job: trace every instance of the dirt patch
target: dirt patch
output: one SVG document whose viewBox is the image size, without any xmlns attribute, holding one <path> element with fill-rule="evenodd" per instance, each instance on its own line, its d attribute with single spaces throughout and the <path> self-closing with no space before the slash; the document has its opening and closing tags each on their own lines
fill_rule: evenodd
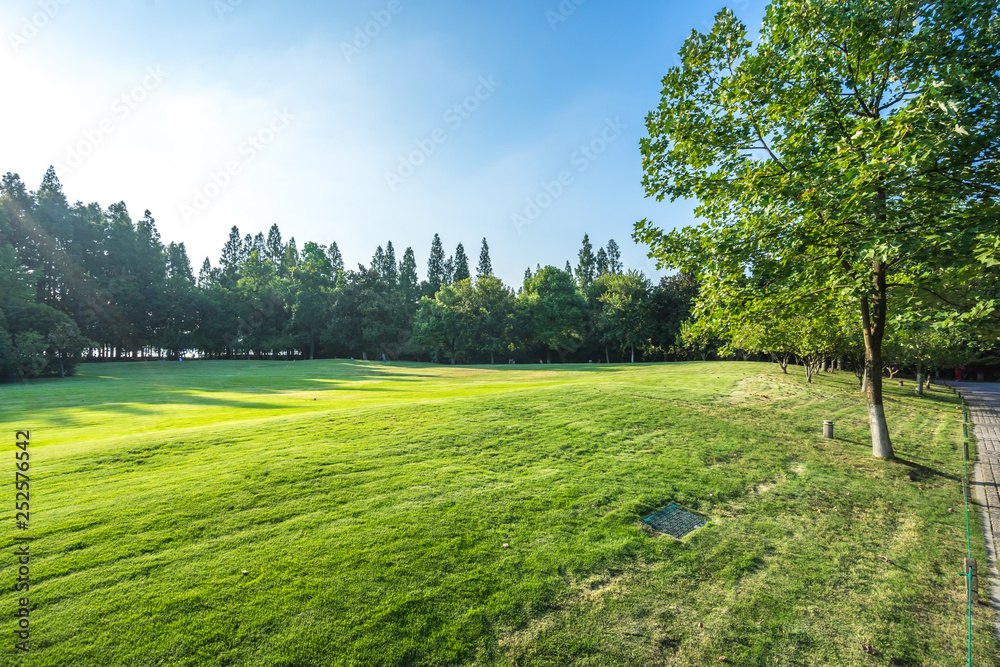
<svg viewBox="0 0 1000 667">
<path fill-rule="evenodd" d="M 792 382 L 779 379 L 765 375 L 761 375 L 741 380 L 737 383 L 732 391 L 724 400 L 733 403 L 754 402 L 765 403 L 775 400 L 779 400 L 801 396 L 807 393 L 806 389 Z"/>
<path fill-rule="evenodd" d="M 527 656 L 542 636 L 554 632 L 566 632 L 577 626 L 581 618 L 593 612 L 605 609 L 606 602 L 611 599 L 629 595 L 629 583 L 637 576 L 641 578 L 651 570 L 650 565 L 638 565 L 623 573 L 614 575 L 604 573 L 577 580 L 571 576 L 567 578 L 567 587 L 559 597 L 554 608 L 540 616 L 532 619 L 524 626 L 509 631 L 498 639 L 498 646 L 510 657 Z M 613 641 L 634 641 L 656 645 L 662 649 L 677 644 L 654 619 L 621 619 L 620 623 L 602 624 L 607 632 L 614 635 Z"/>
</svg>

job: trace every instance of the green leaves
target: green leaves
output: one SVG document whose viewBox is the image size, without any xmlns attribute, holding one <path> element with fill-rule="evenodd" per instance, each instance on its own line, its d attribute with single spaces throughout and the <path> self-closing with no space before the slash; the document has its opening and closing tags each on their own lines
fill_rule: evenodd
<svg viewBox="0 0 1000 667">
<path fill-rule="evenodd" d="M 975 238 L 964 233 L 973 219 L 988 222 L 994 239 L 999 227 L 977 200 L 969 165 L 986 164 L 994 170 L 997 135 L 992 103 L 968 96 L 968 85 L 994 91 L 998 79 L 981 56 L 966 50 L 982 39 L 960 27 L 984 24 L 997 3 L 962 4 L 961 12 L 951 5 L 873 0 L 858 7 L 792 0 L 779 0 L 770 6 L 756 47 L 747 38 L 746 29 L 731 12 L 721 12 L 709 33 L 693 33 L 680 52 L 682 64 L 667 72 L 660 106 L 646 118 L 650 136 L 642 141 L 646 194 L 659 198 L 696 197 L 702 227 L 663 233 L 647 219 L 635 224 L 634 240 L 647 244 L 661 266 L 700 269 L 702 277 L 728 281 L 768 281 L 774 306 L 819 289 L 850 285 L 851 294 L 875 293 L 871 263 L 877 260 L 888 266 L 890 283 L 923 282 L 942 274 L 926 271 L 928 266 L 970 261 L 995 262 L 996 245 L 980 247 Z M 990 141 L 968 142 L 969 127 L 993 128 Z"/>
</svg>

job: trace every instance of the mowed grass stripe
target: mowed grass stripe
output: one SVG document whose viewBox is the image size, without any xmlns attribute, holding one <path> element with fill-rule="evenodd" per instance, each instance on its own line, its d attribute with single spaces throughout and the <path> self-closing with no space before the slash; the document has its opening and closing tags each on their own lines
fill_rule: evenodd
<svg viewBox="0 0 1000 667">
<path fill-rule="evenodd" d="M 32 664 L 152 665 L 503 664 L 705 664 L 724 655 L 731 664 L 869 664 L 858 643 L 873 642 L 885 659 L 912 664 L 964 665 L 961 593 L 953 575 L 964 549 L 964 518 L 945 510 L 959 500 L 960 415 L 951 396 L 891 394 L 897 450 L 907 464 L 871 460 L 863 404 L 852 375 L 819 376 L 814 387 L 763 364 L 705 364 L 530 370 L 320 362 L 277 365 L 231 362 L 227 381 L 184 371 L 109 368 L 118 376 L 141 375 L 131 400 L 158 412 L 155 432 L 86 442 L 65 425 L 68 418 L 97 429 L 86 408 L 36 408 L 30 419 L 52 438 L 33 460 L 33 527 L 37 529 Z M 289 398 L 325 372 L 340 382 L 407 383 L 406 391 L 327 394 L 354 395 L 341 406 L 262 407 L 257 384 L 266 370 Z M 170 401 L 187 382 L 203 392 L 244 387 L 248 406 L 214 423 L 210 401 L 198 408 L 199 427 L 170 428 Z M 679 541 L 644 533 L 640 519 L 672 500 L 709 517 L 710 524 Z M 986 610 L 977 610 L 977 664 L 997 664 Z M 120 383 L 93 377 L 73 380 L 118 401 Z M 821 441 L 818 425 L 836 413 L 838 441 Z M 139 411 L 121 426 L 139 434 L 149 412 Z M 59 393 L 61 384 L 44 383 L 26 389 Z M 26 665 L 5 646 L 4 661 Z M 9 562 L 1 562 L 0 576 L 13 576 Z M 15 422 L 5 403 L 0 420 Z"/>
<path fill-rule="evenodd" d="M 246 367 L 246 373 L 233 373 L 229 362 L 192 362 L 180 370 L 177 363 L 95 364 L 82 366 L 79 376 L 63 380 L 39 380 L 31 385 L 4 386 L 7 415 L 37 415 L 41 407 L 46 415 L 45 428 L 34 430 L 38 448 L 57 443 L 62 448 L 78 442 L 89 447 L 99 441 L 116 440 L 126 436 L 247 421 L 250 410 L 258 420 L 324 411 L 335 413 L 381 408 L 387 402 L 429 402 L 544 386 L 560 386 L 589 379 L 581 374 L 560 374 L 555 371 L 516 371 L 504 373 L 488 369 L 453 369 L 454 377 L 438 377 L 404 366 L 385 366 L 381 370 L 360 362 L 320 362 L 310 364 L 287 362 L 232 362 Z M 595 366 L 591 373 L 616 372 Z M 195 365 L 197 373 L 185 371 Z"/>
</svg>

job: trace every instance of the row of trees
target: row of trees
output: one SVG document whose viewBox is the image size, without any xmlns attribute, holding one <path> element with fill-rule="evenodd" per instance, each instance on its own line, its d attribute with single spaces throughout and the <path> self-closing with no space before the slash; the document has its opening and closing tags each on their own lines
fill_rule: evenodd
<svg viewBox="0 0 1000 667">
<path fill-rule="evenodd" d="M 619 351 L 628 355 L 622 360 L 635 361 L 637 350 L 641 358 L 674 359 L 691 354 L 679 335 L 697 293 L 697 284 L 688 276 L 666 277 L 655 287 L 640 272 L 604 273 L 587 282 L 585 273 L 559 269 L 549 266 L 527 273 L 518 294 L 491 275 L 443 286 L 433 297 L 422 297 L 415 315 L 414 340 L 441 360 L 467 360 L 517 357 L 550 362 L 555 351 L 560 362 L 589 360 L 617 361 Z"/>
<path fill-rule="evenodd" d="M 488 243 L 484 237 L 474 275 L 462 243 L 448 256 L 438 235 L 432 240 L 425 279 L 421 281 L 412 247 L 398 257 L 391 241 L 377 248 L 369 265 L 347 268 L 336 242 L 326 247 L 307 241 L 300 250 L 294 239 L 284 240 L 277 224 L 266 234 L 244 235 L 234 226 L 215 265 L 206 257 L 196 277 L 183 243 L 163 244 L 150 211 L 134 222 L 122 202 L 108 207 L 68 203 L 54 170 L 48 169 L 38 190 L 30 193 L 17 175 L 7 173 L 0 184 L 0 374 L 7 378 L 71 372 L 74 363 L 86 357 L 106 360 L 174 357 L 187 350 L 211 357 L 338 357 L 432 359 L 467 362 L 550 359 L 553 350 L 560 360 L 611 360 L 627 349 L 629 358 L 685 354 L 678 346 L 679 325 L 687 318 L 697 286 L 687 277 L 668 278 L 655 287 L 637 271 L 625 271 L 614 239 L 596 250 L 586 235 L 574 266 L 529 268 L 517 292 L 493 275 Z"/>
<path fill-rule="evenodd" d="M 853 304 L 843 299 L 825 301 L 801 309 L 793 308 L 767 313 L 727 326 L 717 320 L 703 317 L 683 324 L 682 338 L 690 350 L 705 350 L 740 359 L 771 359 L 786 373 L 790 362 L 804 366 L 806 382 L 811 382 L 814 373 L 823 369 L 837 369 L 854 371 L 863 389 L 867 389 L 868 373 L 864 340 Z M 910 371 L 917 377 L 916 392 L 923 395 L 923 381 L 928 381 L 932 372 L 956 367 L 982 358 L 996 349 L 997 329 L 989 326 L 941 328 L 893 317 L 887 322 L 882 347 L 882 365 L 878 374 L 892 378 L 903 370 Z"/>
</svg>

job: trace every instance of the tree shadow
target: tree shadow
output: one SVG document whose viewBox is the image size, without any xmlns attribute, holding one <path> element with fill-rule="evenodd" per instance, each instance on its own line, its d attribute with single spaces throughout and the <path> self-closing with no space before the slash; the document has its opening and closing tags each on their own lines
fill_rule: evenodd
<svg viewBox="0 0 1000 667">
<path fill-rule="evenodd" d="M 923 465 L 915 462 L 896 457 L 892 461 L 912 469 L 910 476 L 911 480 L 915 482 L 923 482 L 935 478 L 941 478 L 953 481 L 960 481 L 961 478 Z"/>
<path fill-rule="evenodd" d="M 138 417 L 162 414 L 163 405 L 183 405 L 227 409 L 261 410 L 271 412 L 301 411 L 303 407 L 325 410 L 330 408 L 330 401 L 336 401 L 338 393 L 387 393 L 404 391 L 388 385 L 368 386 L 354 382 L 345 382 L 343 386 L 331 386 L 328 381 L 316 379 L 312 380 L 299 380 L 294 387 L 271 390 L 226 389 L 217 387 L 194 387 L 186 386 L 182 389 L 163 389 L 155 393 L 144 392 L 132 400 L 125 401 L 93 402 L 85 405 L 73 404 L 47 409 L 46 421 L 51 425 L 62 427 L 76 426 L 84 423 L 83 415 L 103 412 L 134 416 Z M 317 392 L 318 396 L 303 397 L 301 401 L 285 402 L 267 400 L 271 397 L 277 397 L 290 393 Z M 239 397 L 221 397 L 219 393 L 236 393 Z M 65 411 L 64 408 L 73 408 L 73 412 Z"/>
</svg>

